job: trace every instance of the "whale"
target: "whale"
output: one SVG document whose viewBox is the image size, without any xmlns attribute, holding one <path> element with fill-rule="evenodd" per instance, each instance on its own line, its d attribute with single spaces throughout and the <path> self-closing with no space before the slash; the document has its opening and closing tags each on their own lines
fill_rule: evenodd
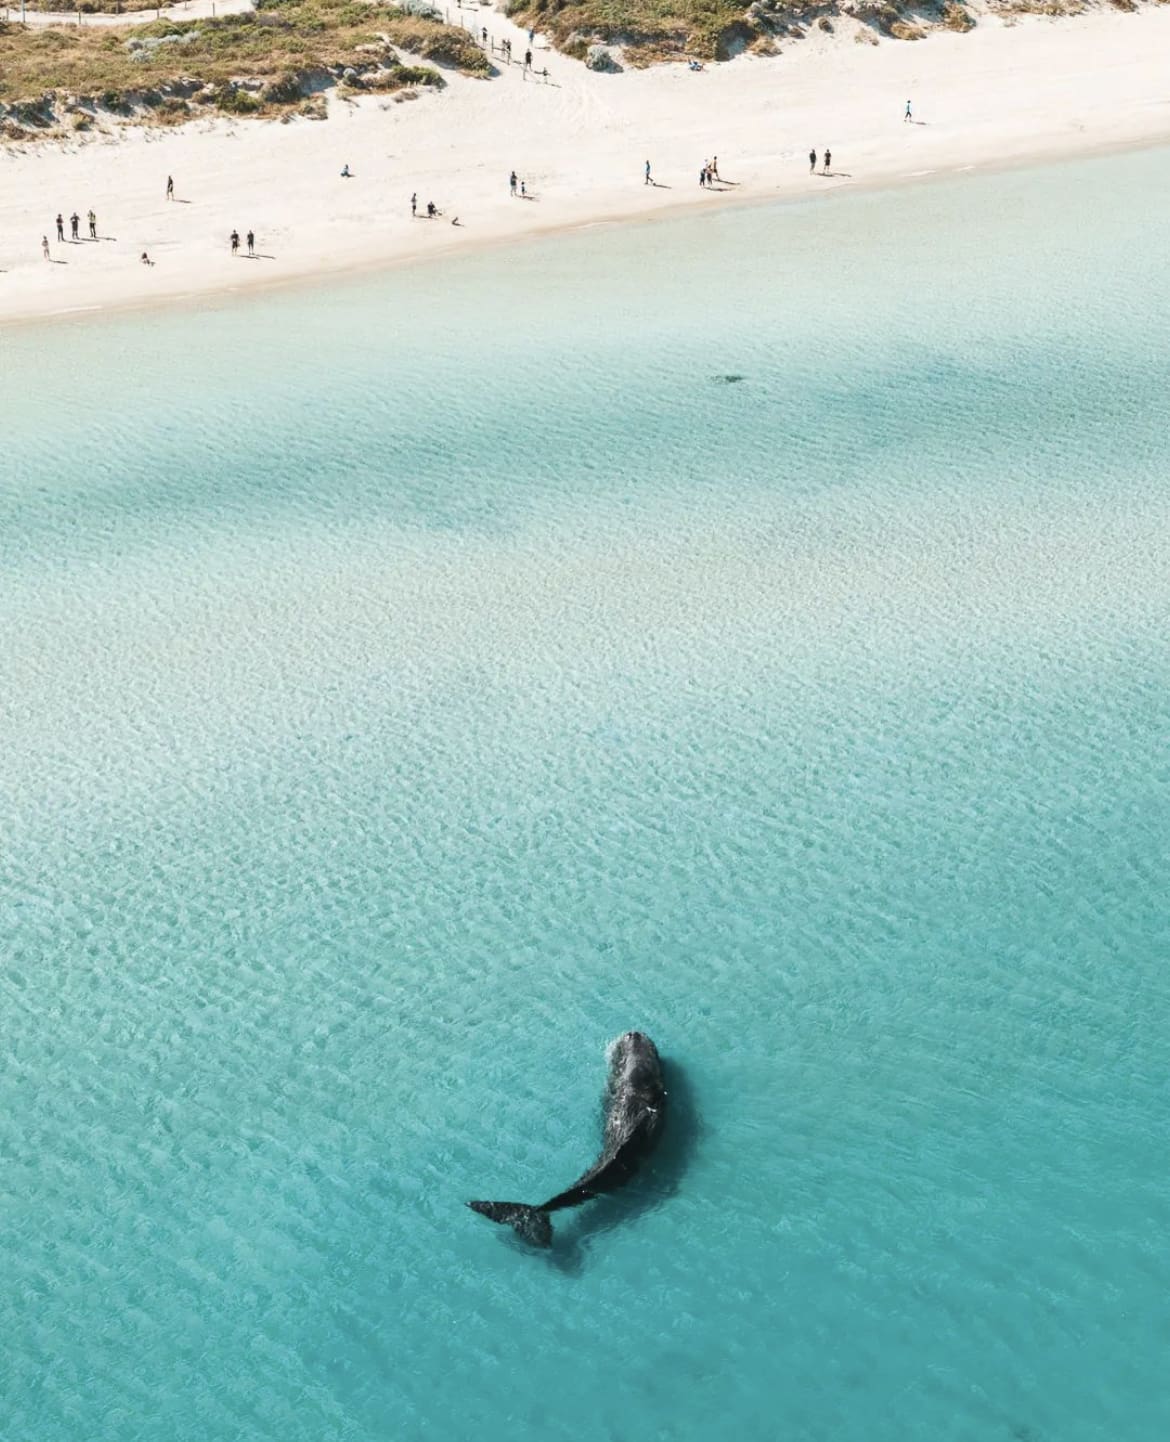
<svg viewBox="0 0 1170 1442">
<path fill-rule="evenodd" d="M 504 1201 L 469 1201 L 468 1207 L 495 1223 L 510 1225 L 522 1239 L 533 1246 L 547 1248 L 553 1243 L 550 1213 L 577 1206 L 620 1188 L 634 1175 L 645 1158 L 652 1152 L 663 1130 L 666 1114 L 666 1098 L 661 1061 L 655 1043 L 643 1032 L 628 1031 L 611 1044 L 608 1055 L 608 1076 L 604 1102 L 604 1130 L 602 1151 L 594 1163 L 569 1186 L 539 1205 Z"/>
</svg>

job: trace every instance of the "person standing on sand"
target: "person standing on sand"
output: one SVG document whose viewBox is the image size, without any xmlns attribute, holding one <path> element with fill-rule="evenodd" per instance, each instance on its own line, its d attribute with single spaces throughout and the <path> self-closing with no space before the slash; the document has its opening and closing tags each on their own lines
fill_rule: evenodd
<svg viewBox="0 0 1170 1442">
<path fill-rule="evenodd" d="M 87 215 L 90 239 L 97 240 L 97 225 L 96 214 L 91 208 Z"/>
<path fill-rule="evenodd" d="M 651 164 L 649 160 L 646 160 L 644 170 L 644 184 L 648 185 L 652 184 L 651 175 Z"/>
<path fill-rule="evenodd" d="M 42 251 L 43 257 L 46 261 L 50 260 L 50 249 L 47 236 L 42 236 Z"/>
<path fill-rule="evenodd" d="M 524 69 L 527 70 L 531 68 L 532 64 L 532 53 L 530 49 L 525 51 L 524 64 Z"/>
<path fill-rule="evenodd" d="M 238 252 L 240 242 L 240 238 L 237 230 L 233 229 L 230 236 L 231 255 L 235 256 Z"/>
<path fill-rule="evenodd" d="M 904 123 L 912 121 L 912 109 L 911 102 L 908 98 L 906 105 L 904 116 Z"/>
<path fill-rule="evenodd" d="M 71 216 L 71 235 L 74 242 L 79 241 L 79 229 L 80 219 L 78 214 L 75 210 Z"/>
<path fill-rule="evenodd" d="M 59 243 L 64 243 L 64 224 L 62 215 L 59 212 L 56 218 L 57 239 Z"/>
<path fill-rule="evenodd" d="M 515 198 L 518 182 L 518 178 L 516 173 L 513 169 L 510 176 L 510 194 Z"/>
<path fill-rule="evenodd" d="M 246 240 L 249 256 L 254 256 L 255 252 L 255 238 L 254 231 L 250 229 L 247 233 Z"/>
<path fill-rule="evenodd" d="M 709 169 L 709 182 L 712 179 L 719 181 L 717 156 L 713 156 Z"/>
<path fill-rule="evenodd" d="M 814 148 L 809 151 L 810 169 L 810 174 L 815 172 L 817 160 L 817 153 Z"/>
<path fill-rule="evenodd" d="M 173 200 L 174 196 L 174 184 L 173 177 L 168 175 L 166 183 L 166 200 L 169 201 Z"/>
<path fill-rule="evenodd" d="M 417 193 L 412 193 L 411 200 L 411 210 L 412 218 L 416 217 L 417 207 Z"/>
<path fill-rule="evenodd" d="M 823 172 L 826 176 L 830 173 L 831 159 L 831 150 L 826 149 L 824 156 L 824 163 Z"/>
</svg>

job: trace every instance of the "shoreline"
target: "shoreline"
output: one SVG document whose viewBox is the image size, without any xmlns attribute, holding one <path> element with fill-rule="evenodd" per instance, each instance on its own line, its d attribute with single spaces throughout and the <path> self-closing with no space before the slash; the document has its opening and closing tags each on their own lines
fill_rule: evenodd
<svg viewBox="0 0 1170 1442">
<path fill-rule="evenodd" d="M 71 146 L 49 142 L 0 155 L 0 327 L 60 321 L 174 305 L 213 302 L 536 240 L 591 227 L 673 219 L 730 206 L 805 200 L 1070 160 L 1170 143 L 1170 100 L 1160 56 L 1170 53 L 1169 7 L 1135 12 L 1097 12 L 1066 20 L 1033 19 L 1011 26 L 987 19 L 966 35 L 933 32 L 926 40 L 857 46 L 836 35 L 773 58 L 743 57 L 695 75 L 676 65 L 607 77 L 539 48 L 537 65 L 549 64 L 553 84 L 524 81 L 513 69 L 487 82 L 450 75 L 446 91 L 405 104 L 375 98 L 332 102 L 328 122 L 200 122 L 184 129 L 135 131 Z M 45 265 L 39 246 L 55 215 L 92 206 L 117 239 L 51 246 L 66 264 Z M 707 193 L 697 185 L 697 168 L 715 150 L 735 187 Z M 256 228 L 260 264 L 229 256 L 226 239 L 231 228 Z M 830 175 L 809 175 L 807 149 L 815 140 L 835 151 Z M 411 191 L 445 212 L 439 220 L 410 219 Z M 507 176 L 513 166 L 535 194 L 526 202 L 508 195 Z M 501 15 L 483 11 L 492 38 L 521 35 Z M 163 183 L 172 172 L 181 205 L 163 202 Z M 646 187 L 640 172 L 647 156 L 659 185 Z M 906 97 L 914 99 L 917 124 L 901 121 Z M 156 261 L 149 270 L 137 261 L 143 249 Z"/>
</svg>

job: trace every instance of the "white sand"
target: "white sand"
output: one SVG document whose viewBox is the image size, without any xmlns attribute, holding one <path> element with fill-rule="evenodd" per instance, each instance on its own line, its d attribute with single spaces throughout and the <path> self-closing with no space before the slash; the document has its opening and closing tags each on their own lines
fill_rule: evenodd
<svg viewBox="0 0 1170 1442">
<path fill-rule="evenodd" d="M 553 84 L 523 79 L 519 64 L 489 82 L 448 75 L 448 89 L 399 104 L 386 96 L 332 104 L 328 122 L 199 122 L 179 130 L 125 131 L 116 137 L 0 150 L 0 321 L 157 302 L 426 256 L 603 220 L 650 218 L 691 206 L 820 194 L 850 186 L 904 183 L 931 175 L 1170 140 L 1170 5 L 1134 13 L 1098 12 L 1067 20 L 1034 19 L 1009 27 L 989 17 L 968 34 L 935 33 L 921 42 L 854 43 L 853 31 L 794 44 L 776 59 L 745 58 L 695 74 L 680 65 L 599 76 L 537 43 L 536 66 L 548 66 Z M 100 243 L 56 244 L 54 216 L 91 208 L 98 213 Z M 496 41 L 508 35 L 521 57 L 527 38 L 492 10 L 476 11 Z M 713 152 L 732 188 L 715 194 L 700 189 L 697 172 Z M 229 256 L 228 235 L 256 230 L 259 259 Z M 834 175 L 809 177 L 807 153 L 832 148 Z M 410 219 L 410 193 L 441 207 L 440 220 Z M 514 167 L 535 198 L 511 199 L 507 176 Z M 174 175 L 180 204 L 163 200 L 167 173 Z M 921 125 L 902 122 L 907 97 Z M 646 158 L 660 187 L 642 184 Z M 43 234 L 50 238 L 53 263 L 40 256 Z M 355 178 L 339 178 L 346 162 Z"/>
</svg>

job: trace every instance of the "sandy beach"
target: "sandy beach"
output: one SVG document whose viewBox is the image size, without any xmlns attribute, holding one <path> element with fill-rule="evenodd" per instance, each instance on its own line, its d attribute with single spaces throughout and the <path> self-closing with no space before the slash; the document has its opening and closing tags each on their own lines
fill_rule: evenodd
<svg viewBox="0 0 1170 1442">
<path fill-rule="evenodd" d="M 526 78 L 518 63 L 488 82 L 448 73 L 446 90 L 401 102 L 385 96 L 330 102 L 329 120 L 210 122 L 0 149 L 0 322 L 170 301 L 442 254 L 593 223 L 649 219 L 692 207 L 823 195 L 853 187 L 912 183 L 928 177 L 1170 140 L 1170 94 L 1164 62 L 1170 51 L 1169 6 L 1130 13 L 1103 11 L 1061 21 L 1033 17 L 1010 25 L 986 15 L 969 34 L 934 33 L 920 42 L 855 43 L 853 32 L 810 38 L 769 59 L 748 56 L 695 73 L 680 65 L 599 75 L 537 42 L 535 63 L 550 79 Z M 91 209 L 97 213 L 99 242 L 56 243 L 54 219 Z M 520 55 L 527 37 L 486 7 L 474 13 L 496 42 L 509 37 Z M 232 229 L 256 232 L 256 257 L 229 253 Z M 725 184 L 708 191 L 699 186 L 699 167 L 715 154 Z M 832 150 L 830 174 L 809 175 L 809 147 Z M 513 168 L 529 192 L 525 199 L 509 194 Z M 175 178 L 176 200 L 165 200 L 166 176 Z M 914 124 L 902 119 L 907 98 L 914 102 Z M 41 236 L 50 239 L 51 260 L 42 259 Z M 643 184 L 647 159 L 656 184 Z M 429 201 L 442 213 L 423 219 Z"/>
</svg>

